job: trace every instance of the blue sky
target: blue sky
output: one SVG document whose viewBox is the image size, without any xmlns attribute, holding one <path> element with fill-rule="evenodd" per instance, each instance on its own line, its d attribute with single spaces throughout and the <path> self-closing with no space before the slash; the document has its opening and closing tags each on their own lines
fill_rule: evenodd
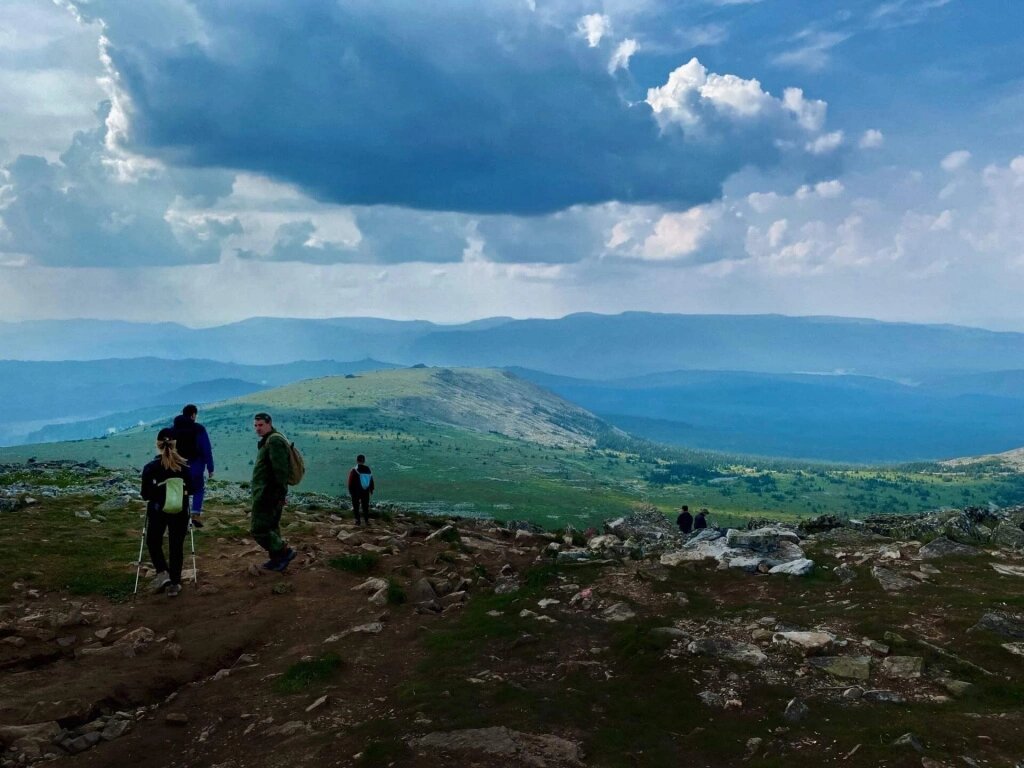
<svg viewBox="0 0 1024 768">
<path fill-rule="evenodd" d="M 211 324 L 257 315 L 314 316 L 361 315 L 455 321 L 493 315 L 556 316 L 576 311 L 765 312 L 859 316 L 1024 329 L 1024 66 L 1021 62 L 1024 5 L 986 0 L 854 0 L 838 3 L 774 0 L 507 0 L 414 4 L 392 0 L 204 0 L 7 0 L 0 24 L 0 320 L 95 317 Z"/>
</svg>

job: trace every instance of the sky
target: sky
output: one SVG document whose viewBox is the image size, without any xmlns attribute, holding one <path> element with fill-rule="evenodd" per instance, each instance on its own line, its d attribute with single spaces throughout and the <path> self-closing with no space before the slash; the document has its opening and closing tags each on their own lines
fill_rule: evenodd
<svg viewBox="0 0 1024 768">
<path fill-rule="evenodd" d="M 387 0 L 4 0 L 0 23 L 0 321 L 89 318 L 213 325 L 255 316 L 366 316 L 456 322 L 491 316 L 554 317 L 580 311 L 836 315 L 1024 330 L 1024 3 L 987 0 L 456 0 L 425 3 Z"/>
</svg>

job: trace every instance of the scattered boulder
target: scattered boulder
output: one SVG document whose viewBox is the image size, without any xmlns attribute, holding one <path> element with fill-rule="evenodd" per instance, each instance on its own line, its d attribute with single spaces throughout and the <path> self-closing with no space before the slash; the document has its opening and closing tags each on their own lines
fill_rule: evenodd
<svg viewBox="0 0 1024 768">
<path fill-rule="evenodd" d="M 786 721 L 792 723 L 797 723 L 805 719 L 809 713 L 809 709 L 803 701 L 797 698 L 793 698 L 788 703 L 784 711 L 783 716 Z"/>
<path fill-rule="evenodd" d="M 711 656 L 754 666 L 759 666 L 767 662 L 767 656 L 756 646 L 747 642 L 736 641 L 724 636 L 714 636 L 691 641 L 687 647 L 690 654 Z"/>
<path fill-rule="evenodd" d="M 409 740 L 409 746 L 414 749 L 424 749 L 432 751 L 463 753 L 479 753 L 497 758 L 511 764 L 540 768 L 555 765 L 581 766 L 581 750 L 577 743 L 557 736 L 522 733 L 503 726 L 445 732 L 435 732 Z"/>
<path fill-rule="evenodd" d="M 420 578 L 409 587 L 408 594 L 408 601 L 413 605 L 432 601 L 436 599 L 437 595 L 428 578 Z"/>
<path fill-rule="evenodd" d="M 266 735 L 271 736 L 277 736 L 288 737 L 304 731 L 309 730 L 309 728 L 305 722 L 297 721 L 289 721 L 280 725 L 272 727 L 266 730 Z"/>
<path fill-rule="evenodd" d="M 979 621 L 967 631 L 987 630 L 1006 638 L 1013 639 L 1024 639 L 1024 617 L 1001 611 L 993 611 L 983 615 Z"/>
<path fill-rule="evenodd" d="M 904 697 L 897 692 L 890 690 L 884 690 L 876 689 L 864 691 L 863 696 L 863 700 L 873 703 L 886 703 L 901 704 L 905 703 Z"/>
<path fill-rule="evenodd" d="M 891 656 L 882 660 L 880 667 L 881 674 L 886 677 L 897 679 L 913 679 L 920 678 L 924 667 L 924 661 L 922 657 L 902 656 Z"/>
<path fill-rule="evenodd" d="M 990 563 L 991 567 L 997 572 L 1002 575 L 1024 577 L 1024 567 L 1020 566 L 1008 565 L 1000 563 Z"/>
<path fill-rule="evenodd" d="M 872 574 L 886 592 L 898 592 L 916 586 L 919 582 L 901 575 L 890 569 L 879 566 L 874 566 L 871 570 Z"/>
<path fill-rule="evenodd" d="M 857 571 L 851 566 L 845 563 L 837 566 L 833 569 L 833 573 L 837 576 L 844 585 L 849 583 L 857 577 Z"/>
<path fill-rule="evenodd" d="M 817 653 L 829 649 L 836 640 L 835 636 L 827 632 L 807 631 L 785 631 L 776 633 L 771 637 L 774 644 L 799 648 L 806 655 Z"/>
<path fill-rule="evenodd" d="M 386 580 L 381 578 L 371 577 L 360 584 L 352 588 L 352 591 L 359 591 L 371 593 L 374 593 L 387 588 L 388 584 Z"/>
<path fill-rule="evenodd" d="M 1004 547 L 1014 549 L 1020 549 L 1024 548 L 1024 531 L 1018 523 L 1010 520 L 1003 520 L 998 523 L 992 533 L 992 543 Z"/>
<path fill-rule="evenodd" d="M 612 605 L 602 611 L 600 615 L 605 621 L 616 622 L 622 622 L 635 618 L 636 615 L 630 606 L 625 603 L 620 602 Z"/>
<path fill-rule="evenodd" d="M 915 734 L 908 732 L 899 737 L 891 743 L 896 747 L 908 747 L 919 753 L 923 752 L 924 748 L 917 736 Z"/>
<path fill-rule="evenodd" d="M 984 553 L 976 547 L 954 541 L 945 536 L 940 536 L 920 548 L 919 553 L 920 557 L 927 560 L 951 556 L 977 556 Z"/>
<path fill-rule="evenodd" d="M 818 669 L 838 678 L 862 680 L 868 680 L 870 676 L 871 656 L 823 656 L 808 659 L 808 663 L 814 668 Z"/>
<path fill-rule="evenodd" d="M 809 574 L 813 571 L 815 564 L 812 560 L 806 558 L 802 558 L 790 562 L 781 564 L 773 567 L 769 570 L 769 574 L 781 574 L 797 576 L 804 576 Z"/>
<path fill-rule="evenodd" d="M 779 547 L 780 542 L 787 541 L 795 544 L 799 544 L 799 535 L 794 531 L 781 528 L 770 528 L 766 527 L 751 531 L 745 531 L 730 529 L 726 535 L 727 544 L 733 548 L 743 548 L 765 553 L 771 552 Z"/>
</svg>

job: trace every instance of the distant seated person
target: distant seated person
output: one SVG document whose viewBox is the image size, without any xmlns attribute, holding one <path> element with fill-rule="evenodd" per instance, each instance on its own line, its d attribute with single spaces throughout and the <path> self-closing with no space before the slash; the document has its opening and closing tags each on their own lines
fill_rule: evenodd
<svg viewBox="0 0 1024 768">
<path fill-rule="evenodd" d="M 684 535 L 688 535 L 692 532 L 694 519 L 690 512 L 689 513 L 688 505 L 682 505 L 680 514 L 678 516 L 676 521 L 680 531 Z"/>
<path fill-rule="evenodd" d="M 696 530 L 706 529 L 708 526 L 707 518 L 708 510 L 703 508 L 699 512 L 694 520 L 693 528 Z"/>
</svg>

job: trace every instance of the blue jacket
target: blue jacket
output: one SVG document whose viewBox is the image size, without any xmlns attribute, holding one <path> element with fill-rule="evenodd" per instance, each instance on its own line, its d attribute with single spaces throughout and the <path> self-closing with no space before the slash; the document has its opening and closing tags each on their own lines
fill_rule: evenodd
<svg viewBox="0 0 1024 768">
<path fill-rule="evenodd" d="M 200 472 L 204 469 L 213 475 L 214 469 L 214 462 L 211 441 L 204 426 L 183 415 L 179 415 L 174 418 L 173 427 L 178 451 L 188 462 L 194 472 L 197 466 Z"/>
</svg>

